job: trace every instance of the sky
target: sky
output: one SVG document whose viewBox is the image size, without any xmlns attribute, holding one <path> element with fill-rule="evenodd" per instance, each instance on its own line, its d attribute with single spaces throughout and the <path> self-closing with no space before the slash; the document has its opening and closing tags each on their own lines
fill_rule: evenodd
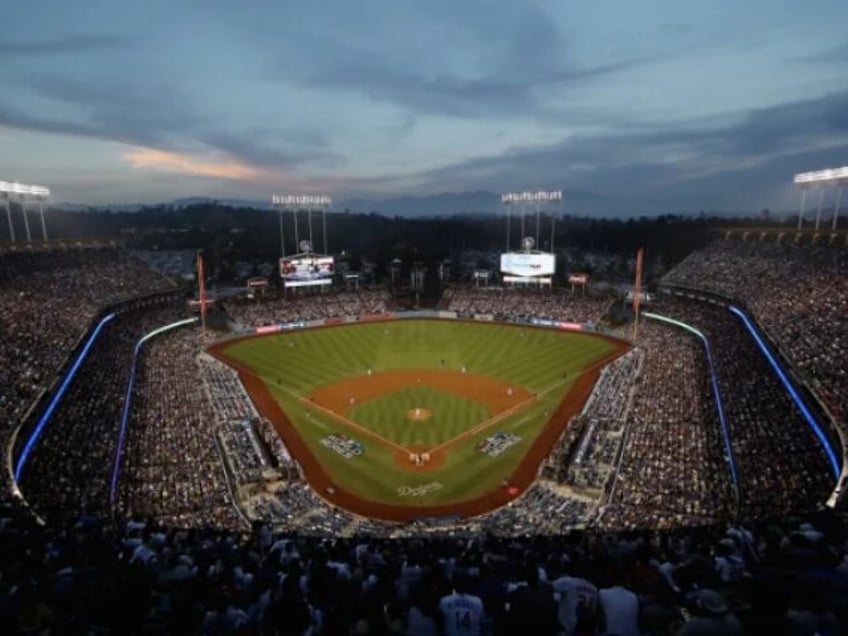
<svg viewBox="0 0 848 636">
<path fill-rule="evenodd" d="M 848 1 L 716 0 L 695 3 L 676 0 L 520 0 L 305 0 L 86 2 L 42 1 L 5 3 L 0 41 L 0 179 L 48 185 L 55 201 L 96 204 L 160 202 L 193 195 L 268 200 L 273 193 L 327 193 L 336 199 L 487 190 L 560 189 L 672 200 L 727 209 L 781 209 L 799 202 L 791 184 L 793 173 L 848 164 Z"/>
</svg>

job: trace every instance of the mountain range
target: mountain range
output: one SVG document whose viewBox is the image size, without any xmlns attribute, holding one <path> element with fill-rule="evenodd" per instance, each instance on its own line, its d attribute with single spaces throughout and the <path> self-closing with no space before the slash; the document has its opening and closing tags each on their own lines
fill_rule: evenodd
<svg viewBox="0 0 848 636">
<path fill-rule="evenodd" d="M 347 211 L 358 213 L 377 213 L 389 216 L 418 217 L 439 217 L 475 214 L 498 215 L 507 213 L 499 194 L 487 191 L 458 192 L 419 196 L 401 196 L 381 199 L 351 198 L 334 202 L 332 209 L 336 212 Z M 719 210 L 717 199 L 709 195 L 681 198 L 644 198 L 576 191 L 563 192 L 563 201 L 557 205 L 541 209 L 578 216 L 619 217 L 650 216 L 662 214 L 697 214 L 703 210 L 711 214 L 733 215 L 739 212 Z M 216 203 L 223 206 L 262 209 L 272 209 L 270 201 L 229 198 L 216 199 L 209 197 L 198 196 L 178 199 L 158 204 L 122 204 L 93 206 L 68 203 L 56 203 L 52 207 L 69 211 L 106 210 L 117 212 L 136 212 L 145 208 L 158 207 L 180 209 L 196 205 Z M 535 214 L 535 206 L 525 206 L 525 214 Z M 513 213 L 520 213 L 520 208 L 513 208 Z"/>
</svg>

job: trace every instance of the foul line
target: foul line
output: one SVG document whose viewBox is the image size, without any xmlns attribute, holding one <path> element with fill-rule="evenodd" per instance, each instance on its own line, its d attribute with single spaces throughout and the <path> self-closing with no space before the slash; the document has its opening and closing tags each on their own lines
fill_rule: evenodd
<svg viewBox="0 0 848 636">
<path fill-rule="evenodd" d="M 443 450 L 457 442 L 477 434 L 483 431 L 504 419 L 527 408 L 531 403 L 539 400 L 546 394 L 579 378 L 583 375 L 608 364 L 622 355 L 622 353 L 617 353 L 606 357 L 588 366 L 569 378 L 555 382 L 540 392 L 513 406 L 479 423 L 470 429 L 464 431 L 457 436 L 433 448 L 429 452 Z"/>
<path fill-rule="evenodd" d="M 353 421 L 334 411 L 317 403 L 295 393 L 279 384 L 275 385 L 269 380 L 238 362 L 228 360 L 223 363 L 231 366 L 235 363 L 238 372 L 250 376 L 263 382 L 271 393 L 274 387 L 310 408 L 314 408 L 352 429 L 365 435 L 395 450 L 408 454 L 410 450 Z"/>
<path fill-rule="evenodd" d="M 313 407 L 343 424 L 380 442 L 404 453 L 408 453 L 410 450 L 402 446 L 353 421 L 332 410 L 317 403 L 296 395 L 285 389 L 281 389 L 296 399 L 309 406 Z"/>
<path fill-rule="evenodd" d="M 624 352 L 616 352 L 581 370 L 573 376 L 556 382 L 541 391 L 470 428 L 456 436 L 430 449 L 425 452 L 433 453 L 443 450 L 456 443 L 481 432 L 510 416 L 522 411 L 548 393 L 579 378 L 583 375 L 608 364 L 622 355 Z M 348 427 L 369 437 L 380 443 L 406 455 L 412 450 L 396 443 L 328 408 L 297 394 L 278 384 L 276 388 L 308 407 L 314 408 Z M 253 377 L 261 381 L 270 389 L 275 385 L 259 374 L 251 370 L 240 363 L 227 359 L 224 363 L 233 366 L 233 362 L 239 372 Z"/>
<path fill-rule="evenodd" d="M 434 453 L 444 449 L 457 442 L 481 432 L 505 418 L 518 412 L 526 408 L 532 403 L 536 402 L 539 398 L 539 394 L 533 394 L 532 396 L 479 423 L 473 427 L 464 431 L 455 437 L 432 448 L 429 452 Z"/>
</svg>

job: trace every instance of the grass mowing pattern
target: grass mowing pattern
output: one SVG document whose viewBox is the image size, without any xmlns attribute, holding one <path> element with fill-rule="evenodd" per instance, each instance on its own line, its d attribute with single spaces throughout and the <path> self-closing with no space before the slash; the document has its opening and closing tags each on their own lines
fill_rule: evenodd
<svg viewBox="0 0 848 636">
<path fill-rule="evenodd" d="M 434 388 L 415 386 L 370 400 L 352 408 L 348 417 L 356 422 L 366 426 L 383 437 L 407 447 L 421 445 L 431 447 L 453 438 L 489 417 L 489 412 L 482 404 L 456 396 Z M 408 419 L 406 413 L 417 406 L 429 409 L 433 416 L 428 420 L 416 422 Z"/>
<path fill-rule="evenodd" d="M 226 347 L 223 355 L 240 362 L 262 378 L 312 452 L 336 482 L 364 498 L 392 504 L 417 506 L 467 501 L 498 487 L 512 472 L 580 372 L 615 351 L 615 345 L 591 334 L 527 328 L 497 324 L 424 320 L 398 320 L 292 332 L 238 341 Z M 495 377 L 539 394 L 538 401 L 490 429 L 451 446 L 444 466 L 429 473 L 410 472 L 398 467 L 392 451 L 320 413 L 310 412 L 300 398 L 315 388 L 351 376 L 396 369 L 459 369 L 464 365 L 471 372 Z M 495 459 L 478 453 L 475 448 L 478 442 L 497 431 L 511 431 L 522 437 L 522 442 Z M 349 461 L 320 444 L 320 439 L 332 433 L 342 433 L 363 443 L 367 451 L 360 457 Z M 431 406 L 434 416 L 430 421 L 416 423 L 406 420 L 406 403 L 395 413 L 393 404 L 385 414 L 369 413 L 368 418 L 356 416 L 356 421 L 365 426 L 376 415 L 375 425 L 395 419 L 409 427 L 430 427 L 439 414 Z M 451 402 L 453 427 L 480 422 L 460 412 L 480 408 L 454 396 L 446 396 Z M 438 481 L 442 488 L 415 500 L 399 497 L 398 487 L 413 487 Z M 392 405 L 389 394 L 374 403 Z M 438 433 L 433 439 L 449 439 L 454 435 Z M 405 434 L 398 426 L 397 435 Z"/>
</svg>

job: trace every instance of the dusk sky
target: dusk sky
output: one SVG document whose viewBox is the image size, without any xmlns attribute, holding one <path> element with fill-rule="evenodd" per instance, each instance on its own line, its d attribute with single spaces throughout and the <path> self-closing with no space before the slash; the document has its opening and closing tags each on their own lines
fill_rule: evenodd
<svg viewBox="0 0 848 636">
<path fill-rule="evenodd" d="M 844 0 L 796 0 L 624 1 L 378 0 L 138 2 L 5 2 L 0 37 L 0 179 L 49 185 L 56 201 L 87 203 L 158 202 L 191 195 L 267 199 L 275 192 L 322 192 L 338 198 L 478 190 L 557 189 L 706 201 L 731 209 L 785 208 L 798 203 L 790 182 L 794 172 L 848 164 L 848 2 Z"/>
</svg>

